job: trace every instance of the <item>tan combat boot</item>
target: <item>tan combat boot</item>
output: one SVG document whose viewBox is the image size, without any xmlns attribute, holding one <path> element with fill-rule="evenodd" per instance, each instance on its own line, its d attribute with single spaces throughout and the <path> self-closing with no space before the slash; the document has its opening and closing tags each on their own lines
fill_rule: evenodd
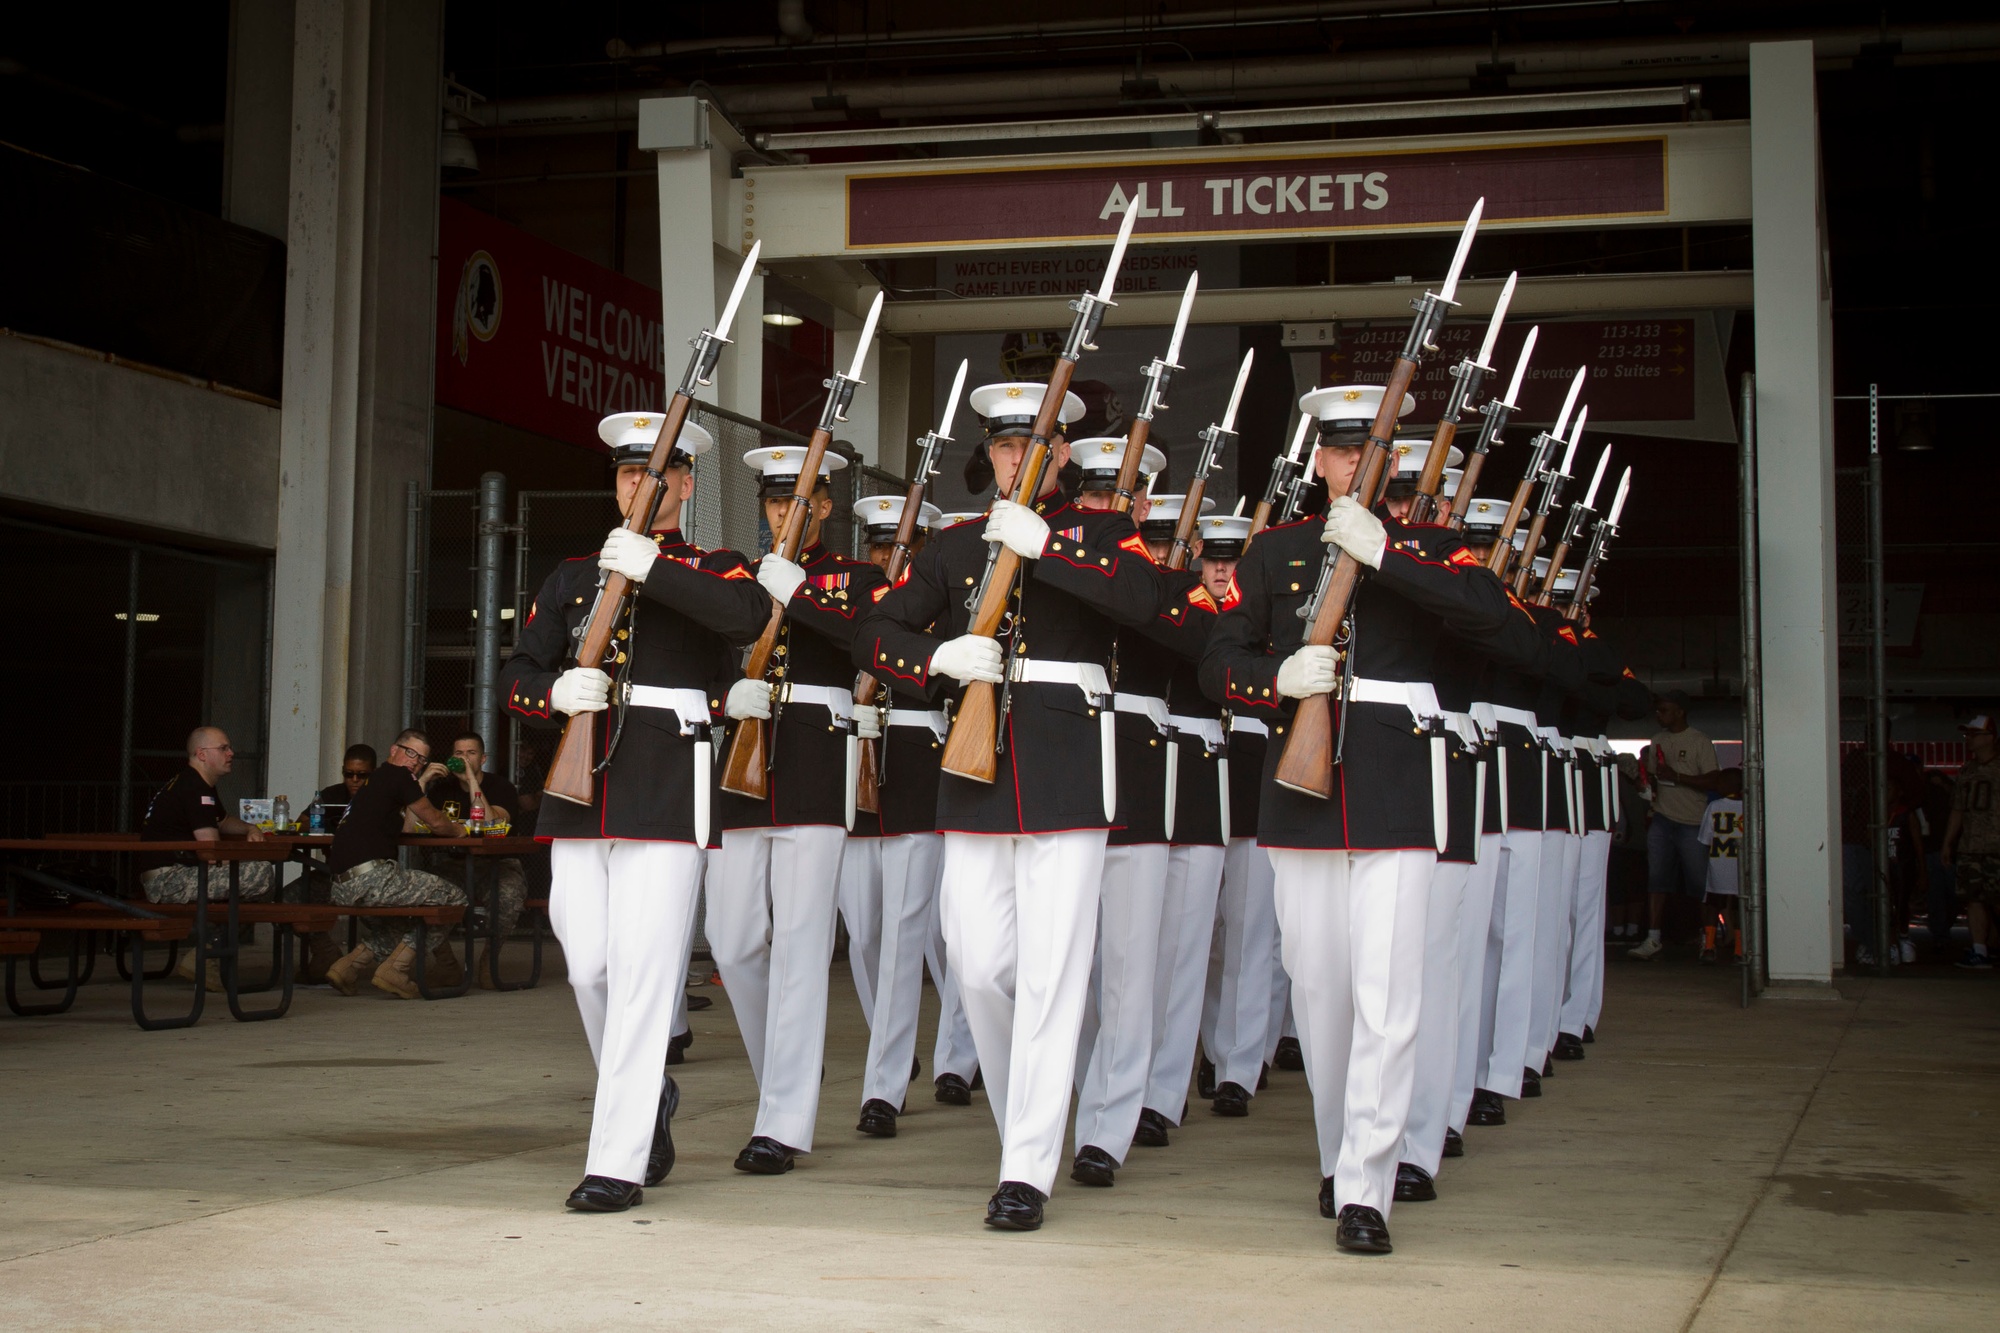
<svg viewBox="0 0 2000 1333">
<path fill-rule="evenodd" d="M 315 932 L 302 937 L 299 942 L 299 967 L 297 979 L 301 984 L 323 984 L 332 966 L 341 958 L 342 954 L 330 935 L 324 932 Z"/>
<path fill-rule="evenodd" d="M 357 994 L 360 984 L 376 966 L 372 949 L 364 944 L 339 958 L 326 970 L 325 981 L 341 994 L 351 996 Z"/>
<path fill-rule="evenodd" d="M 447 989 L 459 986 L 464 980 L 464 964 L 447 940 L 443 940 L 434 946 L 427 964 L 426 979 L 428 984 Z"/>
<path fill-rule="evenodd" d="M 417 957 L 414 946 L 404 941 L 376 969 L 371 982 L 375 987 L 404 999 L 413 1000 L 421 997 L 411 973 Z"/>
<path fill-rule="evenodd" d="M 479 989 L 494 990 L 498 989 L 492 958 L 492 951 L 490 947 L 482 948 L 475 973 L 476 983 Z"/>
<path fill-rule="evenodd" d="M 174 976 L 191 983 L 196 980 L 193 948 L 184 948 L 174 970 Z M 211 993 L 222 993 L 225 989 L 220 976 L 219 960 L 210 956 L 205 963 L 205 989 Z"/>
</svg>

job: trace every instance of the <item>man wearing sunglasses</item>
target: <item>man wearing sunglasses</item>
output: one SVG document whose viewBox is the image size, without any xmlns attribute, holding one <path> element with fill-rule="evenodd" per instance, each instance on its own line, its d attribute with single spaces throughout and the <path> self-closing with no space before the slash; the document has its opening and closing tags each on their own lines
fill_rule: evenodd
<svg viewBox="0 0 2000 1333">
<path fill-rule="evenodd" d="M 261 831 L 224 811 L 215 783 L 231 771 L 235 752 L 226 734 L 219 728 L 204 726 L 191 731 L 186 742 L 187 765 L 149 803 L 140 837 L 147 842 L 215 842 L 225 835 L 259 841 L 264 837 Z M 139 857 L 140 885 L 149 902 L 191 904 L 198 894 L 201 870 L 194 853 L 182 852 Z M 240 868 L 240 898 L 246 900 L 268 898 L 272 883 L 272 864 L 246 861 Z M 213 862 L 208 877 L 208 897 L 213 901 L 228 897 L 228 866 Z M 195 981 L 192 951 L 183 952 L 176 976 Z M 217 959 L 209 958 L 207 985 L 212 992 L 222 990 Z"/>
<path fill-rule="evenodd" d="M 366 744 L 356 744 L 349 747 L 343 758 L 340 781 L 324 788 L 318 794 L 318 802 L 324 807 L 332 808 L 333 816 L 329 821 L 329 826 L 335 824 L 378 766 L 378 756 L 374 748 Z"/>
<path fill-rule="evenodd" d="M 327 855 L 334 903 L 344 906 L 421 906 L 465 904 L 464 890 L 439 876 L 420 870 L 405 869 L 399 862 L 397 840 L 412 820 L 443 836 L 465 837 L 464 825 L 447 818 L 424 794 L 423 784 L 445 775 L 445 766 L 431 761 L 429 740 L 414 728 L 401 733 L 388 750 L 385 763 L 354 796 Z M 410 970 L 416 959 L 415 928 L 405 931 L 397 918 L 366 919 L 363 943 L 328 968 L 326 981 L 342 994 L 354 995 L 371 968 L 373 986 L 407 1000 L 420 995 Z"/>
</svg>

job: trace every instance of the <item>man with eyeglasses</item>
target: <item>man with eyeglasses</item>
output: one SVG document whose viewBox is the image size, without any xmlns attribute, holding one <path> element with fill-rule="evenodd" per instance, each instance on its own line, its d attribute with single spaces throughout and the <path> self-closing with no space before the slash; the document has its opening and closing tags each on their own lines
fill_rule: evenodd
<svg viewBox="0 0 2000 1333">
<path fill-rule="evenodd" d="M 465 837 L 464 825 L 447 818 L 424 794 L 424 784 L 446 775 L 445 766 L 431 761 L 429 741 L 420 730 L 403 731 L 389 749 L 385 763 L 356 794 L 334 836 L 327 863 L 332 879 L 332 902 L 344 906 L 412 906 L 463 905 L 464 890 L 435 874 L 401 867 L 397 841 L 410 817 L 433 832 L 452 837 Z M 354 995 L 372 967 L 374 987 L 407 1000 L 420 995 L 410 970 L 416 958 L 416 930 L 404 931 L 396 918 L 367 919 L 363 942 L 328 968 L 326 982 L 344 995 Z"/>
<path fill-rule="evenodd" d="M 202 726 L 189 733 L 186 743 L 187 765 L 151 800 L 142 825 L 141 839 L 148 842 L 218 841 L 224 834 L 260 842 L 264 835 L 255 827 L 225 812 L 214 784 L 233 767 L 234 749 L 221 728 Z M 139 857 L 141 889 L 151 903 L 193 903 L 199 890 L 201 869 L 194 852 L 181 852 Z M 240 869 L 240 899 L 263 899 L 270 895 L 273 876 L 270 862 L 245 862 Z M 228 866 L 211 864 L 207 893 L 211 900 L 225 899 L 228 892 Z M 206 983 L 211 991 L 222 991 L 218 959 L 209 958 Z M 175 975 L 195 981 L 192 950 L 183 953 Z"/>
</svg>

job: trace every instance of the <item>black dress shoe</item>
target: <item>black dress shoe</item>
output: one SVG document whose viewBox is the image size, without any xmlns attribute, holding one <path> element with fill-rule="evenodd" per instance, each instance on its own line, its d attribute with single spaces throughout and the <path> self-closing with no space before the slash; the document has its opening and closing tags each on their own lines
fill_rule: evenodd
<svg viewBox="0 0 2000 1333">
<path fill-rule="evenodd" d="M 1340 1210 L 1335 1242 L 1339 1248 L 1353 1253 L 1370 1254 L 1387 1254 L 1393 1251 L 1385 1221 L 1377 1210 L 1359 1204 L 1350 1204 Z"/>
<path fill-rule="evenodd" d="M 669 1067 L 685 1063 L 685 1052 L 692 1046 L 693 1036 L 692 1031 L 671 1037 L 665 1062 Z"/>
<path fill-rule="evenodd" d="M 644 1184 L 650 1187 L 662 1184 L 675 1164 L 676 1152 L 671 1133 L 671 1120 L 677 1110 L 680 1098 L 677 1083 L 669 1076 L 661 1093 L 651 1147 L 648 1156 Z"/>
<path fill-rule="evenodd" d="M 1303 1071 L 1304 1067 L 1302 1049 L 1298 1039 L 1294 1037 L 1282 1037 L 1277 1044 L 1274 1056 L 1273 1063 L 1277 1069 L 1293 1072 Z"/>
<path fill-rule="evenodd" d="M 622 1211 L 643 1202 L 643 1190 L 639 1184 L 603 1176 L 589 1175 L 569 1194 L 565 1206 L 572 1210 L 605 1213 Z"/>
<path fill-rule="evenodd" d="M 913 1080 L 920 1076 L 922 1068 L 920 1057 L 913 1056 L 913 1059 L 910 1078 Z"/>
<path fill-rule="evenodd" d="M 1555 1060 L 1574 1061 L 1586 1058 L 1586 1053 L 1583 1049 L 1583 1043 L 1580 1037 L 1567 1033 L 1559 1033 L 1552 1055 Z"/>
<path fill-rule="evenodd" d="M 1556 1072 L 1554 1068 L 1553 1059 L 1549 1056 L 1545 1054 L 1545 1060 L 1541 1072 L 1541 1077 L 1554 1077 Z"/>
<path fill-rule="evenodd" d="M 795 1150 L 766 1136 L 754 1136 L 732 1163 L 737 1170 L 755 1174 L 774 1175 L 786 1173 L 794 1169 Z"/>
<path fill-rule="evenodd" d="M 985 1084 L 983 1077 L 983 1070 L 975 1065 L 975 1070 L 969 1086 L 974 1091 L 984 1090 Z"/>
<path fill-rule="evenodd" d="M 699 1012 L 712 1008 L 714 1001 L 712 997 L 689 991 L 685 997 L 685 1006 L 689 1012 Z"/>
<path fill-rule="evenodd" d="M 1217 1084 L 1216 1079 L 1217 1071 L 1215 1065 L 1204 1055 L 1198 1060 L 1195 1083 L 1197 1095 L 1203 1099 L 1212 1099 L 1216 1094 Z"/>
<path fill-rule="evenodd" d="M 1168 1122 L 1161 1113 L 1149 1108 L 1142 1109 L 1132 1142 L 1137 1146 L 1154 1147 L 1169 1147 Z"/>
<path fill-rule="evenodd" d="M 1270 1064 L 1261 1064 L 1256 1090 L 1261 1092 L 1268 1089 L 1269 1083 Z"/>
<path fill-rule="evenodd" d="M 970 1106 L 972 1090 L 965 1080 L 956 1074 L 946 1073 L 937 1078 L 934 1085 L 936 1102 L 960 1106 Z"/>
<path fill-rule="evenodd" d="M 1009 1181 L 1003 1183 L 990 1200 L 985 1220 L 987 1225 L 1004 1230 L 1031 1231 L 1040 1228 L 1044 1218 L 1043 1208 L 1048 1196 L 1038 1189 L 1021 1182 Z"/>
<path fill-rule="evenodd" d="M 1329 1220 L 1337 1219 L 1338 1211 L 1335 1205 L 1334 1182 L 1332 1176 L 1323 1177 L 1319 1192 L 1318 1203 L 1320 1215 Z"/>
<path fill-rule="evenodd" d="M 862 1134 L 880 1138 L 892 1138 L 897 1136 L 897 1109 L 882 1099 L 870 1099 L 864 1103 L 856 1128 Z"/>
<path fill-rule="evenodd" d="M 1584 1044 L 1594 1044 L 1595 1040 L 1594 1029 L 1591 1025 L 1586 1025 L 1581 1039 Z"/>
<path fill-rule="evenodd" d="M 1463 1138 L 1459 1131 L 1447 1128 L 1442 1156 L 1446 1158 L 1456 1158 L 1464 1156 L 1464 1143 Z"/>
<path fill-rule="evenodd" d="M 1106 1151 L 1093 1145 L 1087 1145 L 1077 1151 L 1070 1175 L 1071 1179 L 1082 1185 L 1097 1187 L 1112 1187 L 1115 1182 L 1114 1174 L 1119 1165 Z"/>
<path fill-rule="evenodd" d="M 1401 1162 L 1398 1166 L 1393 1197 L 1396 1202 L 1415 1202 L 1434 1201 L 1437 1197 L 1434 1179 L 1429 1172 L 1413 1164 Z"/>
<path fill-rule="evenodd" d="M 1234 1082 L 1224 1082 L 1213 1092 L 1212 1111 L 1218 1115 L 1235 1118 L 1246 1117 L 1249 1113 L 1250 1093 Z"/>
<path fill-rule="evenodd" d="M 1506 1125 L 1507 1121 L 1503 1099 L 1500 1094 L 1479 1088 L 1473 1098 L 1468 1117 L 1468 1124 L 1485 1127 Z"/>
<path fill-rule="evenodd" d="M 1541 1075 L 1531 1068 L 1524 1068 L 1520 1096 L 1524 1099 L 1542 1097 Z"/>
</svg>

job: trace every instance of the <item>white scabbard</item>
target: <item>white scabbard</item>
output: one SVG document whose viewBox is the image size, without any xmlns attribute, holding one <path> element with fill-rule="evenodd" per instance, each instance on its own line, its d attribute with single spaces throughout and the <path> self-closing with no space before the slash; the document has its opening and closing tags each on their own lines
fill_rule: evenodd
<svg viewBox="0 0 2000 1333">
<path fill-rule="evenodd" d="M 1474 863 L 1478 863 L 1483 838 L 1486 762 L 1483 758 L 1476 762 L 1475 773 L 1476 777 L 1472 856 Z"/>
<path fill-rule="evenodd" d="M 1443 734 L 1430 736 L 1431 770 L 1434 832 L 1437 851 L 1441 856 L 1446 850 L 1449 839 L 1449 813 L 1447 771 L 1447 740 Z"/>
<path fill-rule="evenodd" d="M 846 829 L 850 834 L 854 828 L 857 810 L 857 790 L 859 778 L 859 739 L 850 722 L 845 741 L 844 819 Z"/>
<path fill-rule="evenodd" d="M 1566 758 L 1563 762 L 1562 779 L 1564 787 L 1565 803 L 1568 813 L 1567 831 L 1575 835 L 1579 830 L 1578 789 L 1575 782 L 1572 763 Z"/>
<path fill-rule="evenodd" d="M 1540 759 L 1541 773 L 1539 804 L 1537 819 L 1537 826 L 1543 831 L 1547 831 L 1547 793 L 1549 758 L 1549 753 L 1546 748 L 1537 746 L 1537 751 Z"/>
<path fill-rule="evenodd" d="M 1493 748 L 1497 761 L 1497 786 L 1499 801 L 1499 821 L 1502 825 L 1503 834 L 1508 828 L 1509 797 L 1508 786 L 1508 751 L 1504 741 L 1495 740 Z"/>
<path fill-rule="evenodd" d="M 1217 769 L 1220 798 L 1220 826 L 1222 842 L 1226 848 L 1232 837 L 1231 816 L 1230 782 L 1228 761 L 1226 753 L 1217 758 Z"/>
<path fill-rule="evenodd" d="M 1108 824 L 1115 824 L 1117 807 L 1116 737 L 1116 714 L 1107 698 L 1099 710 L 1101 779 L 1104 816 Z"/>
<path fill-rule="evenodd" d="M 696 846 L 706 848 L 709 839 L 711 811 L 712 743 L 701 732 L 697 732 L 693 750 L 694 785 L 694 830 Z"/>
<path fill-rule="evenodd" d="M 1179 744 L 1177 739 L 1169 739 L 1166 750 L 1164 825 L 1164 836 L 1170 844 L 1174 837 L 1178 787 L 1178 770 Z"/>
<path fill-rule="evenodd" d="M 1616 782 L 1611 765 L 1601 762 L 1598 766 L 1601 804 L 1607 828 L 1615 828 L 1618 818 L 1616 803 Z"/>
</svg>

